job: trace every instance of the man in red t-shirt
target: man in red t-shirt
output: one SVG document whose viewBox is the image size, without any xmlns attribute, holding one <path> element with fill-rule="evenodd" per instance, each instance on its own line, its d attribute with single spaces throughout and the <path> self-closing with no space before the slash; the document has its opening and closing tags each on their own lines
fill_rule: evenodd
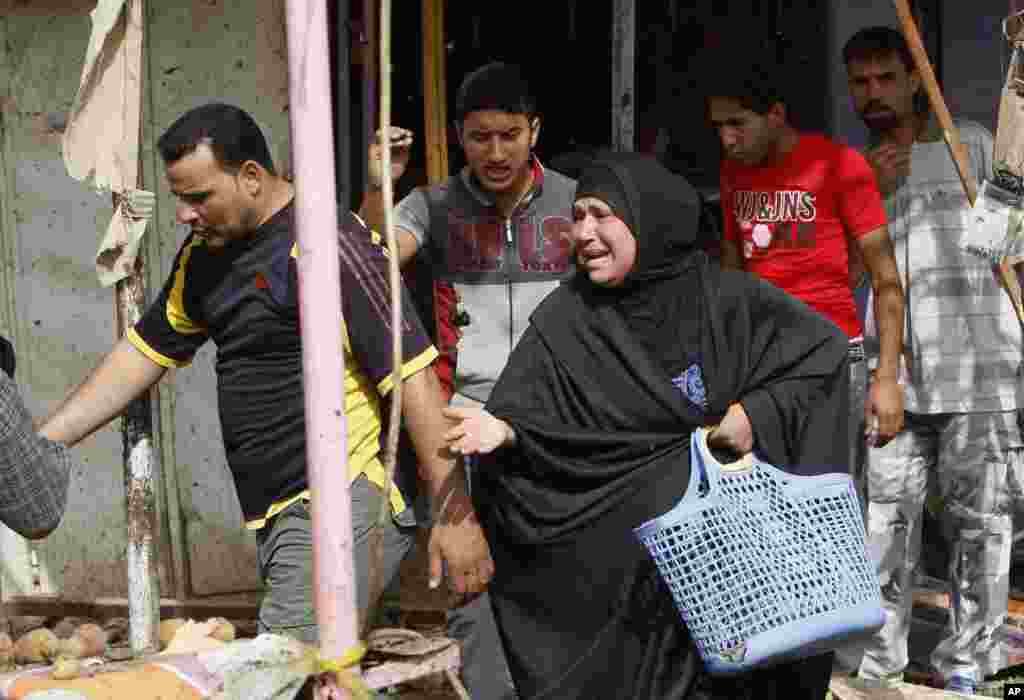
<svg viewBox="0 0 1024 700">
<path fill-rule="evenodd" d="M 747 270 L 785 290 L 835 322 L 851 339 L 851 469 L 863 494 L 866 434 L 875 446 L 887 443 L 903 428 L 903 393 L 896 380 L 903 328 L 904 298 L 882 201 L 873 172 L 859 152 L 819 135 L 799 132 L 790 123 L 769 62 L 740 66 L 733 61 L 719 64 L 705 100 L 708 118 L 720 137 L 724 158 L 721 169 L 721 200 L 723 211 L 722 265 Z M 852 245 L 871 274 L 881 346 L 878 368 L 867 399 L 861 326 L 849 282 L 849 256 Z"/>
</svg>

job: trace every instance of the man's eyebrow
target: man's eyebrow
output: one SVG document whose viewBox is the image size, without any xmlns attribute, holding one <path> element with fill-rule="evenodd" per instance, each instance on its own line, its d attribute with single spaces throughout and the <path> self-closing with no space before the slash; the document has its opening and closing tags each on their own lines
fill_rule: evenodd
<svg viewBox="0 0 1024 700">
<path fill-rule="evenodd" d="M 523 131 L 525 127 L 519 126 L 514 126 L 507 128 L 497 128 L 493 129 L 483 128 L 474 128 L 467 131 L 468 134 L 474 136 L 480 136 L 478 135 L 488 136 L 492 134 L 506 134 L 519 133 Z"/>
<path fill-rule="evenodd" d="M 200 198 L 208 196 L 211 194 L 211 190 L 178 191 L 171 189 L 171 194 L 177 197 L 184 198 Z"/>
</svg>

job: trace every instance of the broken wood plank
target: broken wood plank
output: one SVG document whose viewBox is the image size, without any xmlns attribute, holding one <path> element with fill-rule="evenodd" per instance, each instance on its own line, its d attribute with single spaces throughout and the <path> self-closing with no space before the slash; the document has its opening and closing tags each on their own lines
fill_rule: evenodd
<svg viewBox="0 0 1024 700">
<path fill-rule="evenodd" d="M 448 671 L 459 672 L 461 662 L 458 644 L 452 644 L 435 654 L 408 659 L 389 661 L 364 671 L 363 678 L 369 688 L 376 690 L 400 684 L 428 676 L 437 673 Z"/>
</svg>

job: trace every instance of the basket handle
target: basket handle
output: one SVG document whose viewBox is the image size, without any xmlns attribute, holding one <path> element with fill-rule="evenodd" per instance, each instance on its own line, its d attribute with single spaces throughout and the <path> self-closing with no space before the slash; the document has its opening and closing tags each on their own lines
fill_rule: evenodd
<svg viewBox="0 0 1024 700">
<path fill-rule="evenodd" d="M 701 427 L 694 431 L 691 441 L 691 461 L 701 463 L 704 470 L 707 474 L 710 487 L 716 485 L 720 474 L 736 473 L 752 470 L 754 463 L 753 452 L 749 452 L 733 462 L 723 464 L 714 457 L 707 443 L 708 436 L 714 428 Z M 707 470 L 703 465 L 715 467 Z"/>
</svg>

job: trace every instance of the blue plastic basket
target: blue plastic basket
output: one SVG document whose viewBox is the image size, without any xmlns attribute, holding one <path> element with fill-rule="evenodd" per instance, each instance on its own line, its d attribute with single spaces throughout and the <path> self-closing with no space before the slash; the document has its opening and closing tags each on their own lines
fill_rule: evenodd
<svg viewBox="0 0 1024 700">
<path fill-rule="evenodd" d="M 852 479 L 843 473 L 801 478 L 784 472 L 751 455 L 725 466 L 713 458 L 707 447 L 707 430 L 695 430 L 691 442 L 691 478 L 686 494 L 671 511 L 636 528 L 635 534 L 651 553 L 709 673 L 726 675 L 832 650 L 855 637 L 877 631 L 884 622 L 878 579 L 866 552 L 862 513 Z"/>
</svg>

